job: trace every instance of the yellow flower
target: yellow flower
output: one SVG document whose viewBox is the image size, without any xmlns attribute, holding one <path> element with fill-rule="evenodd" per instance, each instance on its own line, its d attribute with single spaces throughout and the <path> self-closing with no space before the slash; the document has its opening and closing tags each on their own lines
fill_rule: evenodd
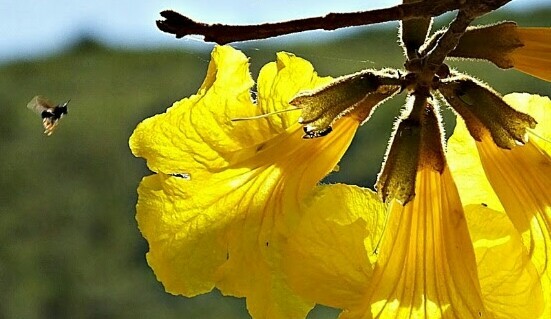
<svg viewBox="0 0 551 319">
<path fill-rule="evenodd" d="M 169 293 L 193 296 L 218 288 L 223 294 L 247 298 L 247 306 L 253 318 L 304 318 L 313 305 L 294 294 L 286 282 L 284 273 L 280 270 L 283 257 L 281 251 L 289 232 L 295 227 L 305 208 L 304 203 L 323 200 L 325 210 L 336 210 L 340 201 L 353 202 L 362 195 L 348 191 L 337 185 L 320 187 L 315 184 L 334 168 L 351 141 L 360 121 L 352 116 L 341 118 L 334 125 L 334 132 L 325 138 L 303 139 L 303 128 L 297 121 L 300 114 L 289 112 L 249 121 L 231 121 L 236 118 L 249 117 L 290 108 L 288 101 L 299 92 L 328 83 L 332 79 L 318 77 L 310 63 L 290 54 L 279 53 L 276 61 L 263 66 L 258 79 L 258 103 L 253 103 L 250 93 L 253 82 L 249 74 L 247 57 L 227 45 L 214 48 L 206 78 L 197 94 L 177 102 L 164 113 L 145 120 L 137 126 L 129 142 L 134 155 L 145 158 L 148 166 L 155 174 L 145 177 L 138 188 L 137 220 L 139 228 L 149 244 L 148 263 Z"/>
<path fill-rule="evenodd" d="M 551 130 L 544 124 L 550 120 L 549 100 L 534 99 L 532 108 L 538 107 L 538 113 L 523 109 L 541 121 L 535 133 L 538 141 L 508 150 L 499 149 L 490 138 L 477 142 L 479 149 L 489 147 L 495 152 L 482 156 L 489 183 L 479 161 L 477 165 L 472 158 L 478 158 L 475 142 L 461 122 L 451 139 L 447 150 L 451 168 L 446 166 L 441 174 L 427 167 L 418 171 L 414 198 L 404 206 L 395 201 L 390 204 L 386 225 L 382 226 L 384 211 L 371 204 L 371 210 L 361 214 L 340 212 L 339 217 L 308 210 L 286 248 L 286 270 L 292 287 L 305 297 L 322 304 L 343 309 L 340 319 L 379 318 L 549 318 L 551 291 L 549 276 L 550 228 L 551 163 L 549 157 Z M 334 238 L 341 238 L 340 234 L 346 234 L 350 249 L 329 249 Z M 300 268 L 293 266 L 301 260 L 308 260 L 316 266 Z M 325 234 L 330 229 L 338 229 L 336 235 L 320 237 L 320 230 Z"/>
<path fill-rule="evenodd" d="M 395 201 L 391 204 L 385 232 L 378 246 L 383 212 L 375 210 L 360 215 L 345 224 L 344 219 L 312 212 L 302 221 L 287 248 L 286 268 L 293 288 L 306 297 L 319 303 L 344 310 L 339 318 L 534 318 L 542 312 L 543 297 L 536 269 L 530 260 L 518 234 L 505 215 L 479 204 L 462 207 L 448 168 L 442 175 L 426 168 L 418 174 L 417 196 L 404 207 Z M 308 260 L 307 266 L 295 267 L 301 260 Z M 335 237 L 341 249 L 332 248 Z M 373 208 L 376 195 L 372 195 L 373 201 L 365 201 Z M 332 236 L 321 237 L 320 230 Z"/>
<path fill-rule="evenodd" d="M 331 78 L 319 78 L 308 62 L 283 52 L 261 70 L 258 80 L 258 102 L 251 101 L 250 90 L 254 83 L 249 74 L 247 57 L 228 46 L 215 47 L 205 81 L 197 94 L 177 102 L 163 114 L 144 120 L 130 137 L 130 147 L 136 156 L 143 157 L 154 174 L 143 179 L 138 189 L 137 217 L 139 228 L 149 244 L 148 262 L 169 293 L 193 296 L 218 288 L 223 294 L 247 298 L 247 307 L 253 318 L 304 318 L 315 302 L 343 309 L 340 319 L 379 318 L 548 318 L 551 313 L 551 286 L 549 273 L 551 184 L 550 133 L 545 123 L 549 121 L 549 100 L 534 100 L 530 109 L 521 109 L 541 121 L 528 144 L 508 150 L 499 149 L 484 131 L 477 131 L 479 142 L 474 142 L 461 122 L 450 141 L 448 152 L 449 166 L 444 160 L 440 171 L 429 165 L 418 168 L 413 198 L 404 205 L 395 200 L 385 206 L 372 190 L 341 184 L 319 186 L 318 182 L 336 166 L 366 114 L 364 110 L 354 110 L 331 121 L 332 132 L 320 138 L 306 139 L 297 112 L 277 113 L 292 107 L 289 103 L 301 91 L 317 89 L 330 82 Z M 255 120 L 231 121 L 248 117 Z"/>
</svg>

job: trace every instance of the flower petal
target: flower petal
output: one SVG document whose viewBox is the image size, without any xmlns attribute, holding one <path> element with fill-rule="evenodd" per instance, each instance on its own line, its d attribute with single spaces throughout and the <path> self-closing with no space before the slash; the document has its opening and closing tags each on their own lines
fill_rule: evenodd
<svg viewBox="0 0 551 319">
<path fill-rule="evenodd" d="M 150 245 L 148 261 L 159 279 L 171 293 L 191 296 L 208 291 L 216 286 L 225 294 L 247 298 L 247 307 L 254 318 L 303 318 L 313 305 L 296 296 L 289 288 L 281 269 L 282 258 L 281 249 L 291 228 L 295 227 L 302 213 L 301 202 L 312 190 L 318 181 L 333 169 L 350 143 L 359 124 L 358 120 L 351 117 L 343 118 L 335 124 L 334 132 L 326 137 L 312 140 L 304 140 L 301 126 L 296 122 L 288 127 L 284 121 L 279 122 L 264 118 L 246 121 L 232 122 L 232 118 L 257 115 L 270 107 L 252 105 L 249 94 L 250 85 L 246 60 L 242 54 L 228 47 L 216 47 L 206 80 L 197 95 L 177 103 L 165 113 L 146 120 L 138 126 L 130 141 L 134 154 L 146 157 L 149 166 L 160 173 L 144 179 L 139 189 L 137 212 L 138 225 Z M 259 80 L 259 101 L 269 101 L 273 109 L 280 110 L 288 107 L 288 100 L 300 90 L 310 88 L 321 82 L 308 62 L 286 54 L 280 54 L 278 62 L 269 64 L 261 72 Z M 277 114 L 276 118 L 293 116 Z"/>
<path fill-rule="evenodd" d="M 448 141 L 447 148 L 447 156 L 449 160 L 449 166 L 459 191 L 461 200 L 464 205 L 476 204 L 485 206 L 491 209 L 499 211 L 504 211 L 500 201 L 494 192 L 491 185 L 485 175 L 476 147 L 475 141 L 471 136 L 464 122 L 458 118 L 456 126 L 452 135 Z"/>
<path fill-rule="evenodd" d="M 298 93 L 320 87 L 331 82 L 332 77 L 319 77 L 310 63 L 291 54 L 283 52 L 277 53 L 277 61 L 270 63 L 263 67 L 259 75 L 258 82 L 258 104 L 264 114 L 273 112 L 292 107 L 288 102 Z M 290 113 L 282 113 L 276 116 L 272 116 L 267 119 L 270 125 L 275 132 L 280 132 L 285 128 L 297 122 L 300 112 Z M 276 99 L 269 93 L 274 91 L 281 92 L 281 96 Z M 275 74 L 281 74 L 277 78 Z"/>
<path fill-rule="evenodd" d="M 416 196 L 404 206 L 395 201 L 391 203 L 389 221 L 384 234 L 379 256 L 373 274 L 373 279 L 365 289 L 364 304 L 359 308 L 350 310 L 342 314 L 342 318 L 475 318 L 484 317 L 486 313 L 481 299 L 474 254 L 460 200 L 447 166 L 441 174 L 429 168 L 420 169 L 417 176 Z"/>
<path fill-rule="evenodd" d="M 188 296 L 192 296 L 210 291 L 214 286 L 213 272 L 226 260 L 226 250 L 221 231 L 227 222 L 227 218 L 213 210 L 197 211 L 192 200 L 197 190 L 203 188 L 194 181 L 188 181 L 162 174 L 156 174 L 144 178 L 138 189 L 137 219 L 139 227 L 143 235 L 148 240 L 149 248 L 147 255 L 148 263 L 154 270 L 158 280 L 163 283 L 167 292 Z M 216 194 L 210 193 L 211 200 L 216 200 Z M 203 194 L 203 200 L 209 195 Z"/>
<path fill-rule="evenodd" d="M 506 214 L 488 208 L 483 205 L 468 205 L 465 209 L 466 216 L 477 259 L 477 266 L 481 289 L 485 307 L 495 318 L 520 319 L 524 318 L 531 319 L 542 313 L 544 303 L 538 272 L 532 263 L 520 236 L 508 218 Z"/>
<path fill-rule="evenodd" d="M 289 239 L 285 251 L 285 264 L 291 286 L 303 296 L 318 303 L 337 308 L 348 308 L 360 303 L 365 285 L 371 280 L 373 261 L 369 258 L 375 258 L 375 250 L 384 227 L 386 209 L 376 194 L 371 190 L 340 184 L 318 187 L 305 204 L 306 210 L 296 230 Z"/>
<path fill-rule="evenodd" d="M 342 118 L 335 126 L 333 133 L 323 138 L 311 140 L 302 140 L 302 130 L 298 129 L 284 139 L 280 139 L 276 146 L 267 145 L 265 159 L 269 164 L 262 168 L 262 173 L 247 187 L 254 204 L 248 206 L 241 201 L 234 204 L 245 211 L 229 226 L 227 234 L 229 259 L 218 271 L 218 280 L 217 285 L 223 293 L 239 296 L 247 296 L 248 307 L 253 317 L 270 318 L 289 317 L 298 318 L 304 315 L 306 308 L 297 309 L 296 303 L 287 287 L 284 276 L 279 269 L 283 261 L 281 251 L 289 233 L 297 224 L 302 213 L 301 202 L 309 194 L 316 183 L 334 167 L 348 146 L 358 126 L 359 122 L 351 118 Z"/>
<path fill-rule="evenodd" d="M 247 57 L 228 46 L 219 46 L 214 48 L 206 79 L 197 94 L 177 102 L 164 113 L 148 118 L 138 125 L 129 141 L 130 147 L 135 156 L 145 158 L 151 170 L 168 174 L 177 173 L 187 173 L 196 178 L 205 170 L 214 171 L 227 167 L 235 162 L 234 153 L 251 147 L 273 136 L 265 121 L 248 121 L 247 125 L 231 121 L 232 118 L 259 115 L 259 109 L 251 101 L 250 90 L 254 83 L 249 74 Z M 241 154 L 242 159 L 247 154 Z"/>
</svg>

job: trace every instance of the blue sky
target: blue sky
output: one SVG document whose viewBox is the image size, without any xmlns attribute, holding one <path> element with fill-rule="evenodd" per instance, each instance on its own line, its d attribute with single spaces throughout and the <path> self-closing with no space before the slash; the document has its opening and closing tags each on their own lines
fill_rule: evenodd
<svg viewBox="0 0 551 319">
<path fill-rule="evenodd" d="M 230 1 L 216 0 L 197 0 L 163 1 L 97 0 L 85 1 L 63 0 L 0 0 L 0 63 L 11 60 L 51 54 L 64 48 L 72 43 L 83 34 L 88 34 L 108 44 L 123 47 L 149 47 L 182 45 L 182 41 L 176 41 L 172 37 L 157 30 L 154 21 L 160 18 L 158 13 L 165 9 L 173 9 L 183 13 L 199 21 L 240 24 L 270 22 L 325 14 L 331 12 L 343 12 L 358 11 L 397 4 L 402 1 L 382 0 L 373 1 L 365 0 L 324 1 L 316 0 L 234 0 Z M 534 5 L 550 5 L 548 0 L 515 0 L 506 6 L 513 8 L 527 8 Z"/>
</svg>

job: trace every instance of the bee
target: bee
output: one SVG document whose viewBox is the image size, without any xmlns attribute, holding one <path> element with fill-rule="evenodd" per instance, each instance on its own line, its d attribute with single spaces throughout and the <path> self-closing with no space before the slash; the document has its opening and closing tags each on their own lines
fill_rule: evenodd
<svg viewBox="0 0 551 319">
<path fill-rule="evenodd" d="M 44 133 L 48 136 L 52 135 L 59 122 L 62 117 L 68 113 L 67 106 L 70 100 L 67 101 L 61 104 L 55 105 L 46 98 L 42 96 L 35 96 L 26 106 L 33 111 L 41 116 L 43 124 L 44 129 L 45 129 Z"/>
</svg>

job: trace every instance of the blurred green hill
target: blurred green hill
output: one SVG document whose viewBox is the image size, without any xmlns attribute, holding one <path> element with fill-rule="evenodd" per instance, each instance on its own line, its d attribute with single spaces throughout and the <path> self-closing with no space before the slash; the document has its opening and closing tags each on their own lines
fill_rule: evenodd
<svg viewBox="0 0 551 319">
<path fill-rule="evenodd" d="M 137 124 L 146 117 L 162 112 L 175 101 L 194 93 L 202 82 L 209 61 L 209 52 L 189 49 L 130 51 L 108 48 L 89 39 L 84 39 L 71 49 L 59 55 L 32 61 L 19 61 L 0 66 L 0 148 L 0 318 L 249 318 L 242 299 L 222 298 L 217 292 L 191 299 L 172 296 L 164 292 L 145 262 L 146 243 L 138 232 L 134 218 L 137 186 L 141 178 L 149 173 L 143 160 L 134 158 L 128 148 L 128 138 Z M 293 52 L 311 61 L 320 74 L 338 76 L 366 68 L 399 67 L 402 63 L 401 49 L 397 46 L 396 24 L 339 31 L 337 40 L 296 42 L 290 37 L 234 45 L 250 56 L 254 76 L 263 64 L 274 59 L 278 50 Z M 404 98 L 401 94 L 378 110 L 371 121 L 363 127 L 342 163 L 340 172 L 332 174 L 327 180 L 370 186 L 374 183 L 393 123 Z M 518 91 L 551 95 L 550 85 L 515 71 L 502 71 L 487 63 L 462 61 L 451 64 L 485 81 L 503 94 Z M 43 94 L 58 102 L 70 99 L 69 113 L 53 136 L 47 137 L 42 134 L 41 120 L 24 106 L 36 94 Z M 518 20 L 521 25 L 549 26 L 550 9 L 515 14 L 501 11 L 488 16 L 485 21 L 496 21 L 505 16 Z M 337 311 L 318 307 L 309 318 L 335 318 Z"/>
</svg>

